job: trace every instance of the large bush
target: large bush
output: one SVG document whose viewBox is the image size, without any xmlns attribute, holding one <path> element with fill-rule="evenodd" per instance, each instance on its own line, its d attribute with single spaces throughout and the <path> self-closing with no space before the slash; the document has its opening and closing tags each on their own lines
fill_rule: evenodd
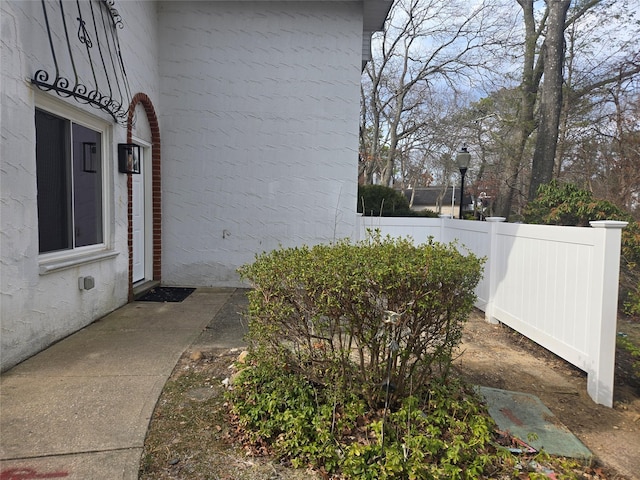
<svg viewBox="0 0 640 480">
<path fill-rule="evenodd" d="M 401 192 L 385 186 L 379 185 L 358 185 L 358 200 L 357 211 L 367 216 L 410 216 L 414 214 L 410 209 L 408 200 Z"/>
<path fill-rule="evenodd" d="M 555 181 L 539 187 L 537 198 L 528 204 L 524 213 L 524 219 L 526 223 L 573 226 L 589 226 L 589 221 L 606 220 L 617 220 L 629 222 L 622 232 L 620 292 L 624 311 L 628 314 L 634 315 L 640 315 L 640 226 L 633 216 L 610 202 L 594 198 L 591 192 L 582 189 L 572 184 L 560 184 Z"/>
<path fill-rule="evenodd" d="M 475 299 L 473 291 L 481 275 L 482 260 L 470 254 L 462 255 L 455 246 L 430 243 L 415 247 L 407 238 L 394 240 L 373 235 L 369 240 L 354 244 L 342 241 L 334 245 L 281 249 L 257 257 L 255 262 L 240 269 L 243 277 L 250 280 L 255 287 L 249 294 L 249 328 L 250 354 L 241 364 L 226 396 L 238 438 L 245 441 L 245 447 L 259 453 L 274 453 L 282 463 L 319 472 L 326 478 L 373 480 L 510 478 L 527 460 L 510 454 L 495 443 L 510 435 L 496 435 L 494 424 L 472 388 L 449 372 L 454 348 L 460 341 L 463 325 Z M 561 469 L 553 468 L 562 478 L 573 478 L 573 464 Z M 545 459 L 538 455 L 530 460 L 538 468 Z"/>
<path fill-rule="evenodd" d="M 389 404 L 419 389 L 435 378 L 446 376 L 452 360 L 452 352 L 460 341 L 463 325 L 475 301 L 474 289 L 480 278 L 483 261 L 471 254 L 462 255 L 455 246 L 432 243 L 416 246 L 408 239 L 381 238 L 374 234 L 369 240 L 354 244 L 345 241 L 334 244 L 276 250 L 257 257 L 255 262 L 240 269 L 241 275 L 252 283 L 254 288 L 249 295 L 249 337 L 251 348 L 256 356 L 272 359 L 319 385 L 339 386 L 338 390 L 358 394 L 372 407 Z"/>
</svg>

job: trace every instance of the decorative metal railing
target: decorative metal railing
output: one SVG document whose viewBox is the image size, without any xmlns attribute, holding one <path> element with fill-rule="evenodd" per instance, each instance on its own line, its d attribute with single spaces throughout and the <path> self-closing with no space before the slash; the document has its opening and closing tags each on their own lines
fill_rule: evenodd
<svg viewBox="0 0 640 480">
<path fill-rule="evenodd" d="M 117 123 L 126 124 L 131 94 L 117 33 L 118 29 L 125 28 L 122 19 L 115 7 L 115 0 L 59 0 L 55 1 L 41 0 L 54 71 L 50 72 L 43 68 L 35 72 L 31 82 L 43 91 L 53 91 L 63 98 L 71 97 L 82 103 L 107 111 Z"/>
</svg>

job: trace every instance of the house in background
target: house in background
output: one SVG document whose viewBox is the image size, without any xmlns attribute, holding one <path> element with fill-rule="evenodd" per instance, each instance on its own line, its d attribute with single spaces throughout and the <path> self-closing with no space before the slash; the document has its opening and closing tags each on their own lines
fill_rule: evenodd
<svg viewBox="0 0 640 480">
<path fill-rule="evenodd" d="M 444 215 L 452 215 L 453 218 L 458 218 L 460 211 L 460 187 L 432 186 L 427 187 L 418 187 L 411 189 L 406 189 L 402 191 L 409 202 L 411 210 L 418 212 L 428 210 Z M 464 198 L 463 211 L 465 214 L 474 212 L 473 205 L 473 200 L 472 196 L 465 193 Z M 452 206 L 452 195 L 454 201 Z"/>
<path fill-rule="evenodd" d="M 368 58 L 371 33 L 382 28 L 391 0 L 295 1 L 119 1 L 115 0 L 43 1 L 6 0 L 0 3 L 2 52 L 0 88 L 2 145 L 0 157 L 1 365 L 3 371 L 133 299 L 133 291 L 155 282 L 186 286 L 240 286 L 236 269 L 258 253 L 282 246 L 319 243 L 353 235 L 356 223 L 359 92 L 361 68 Z M 130 173 L 135 162 L 140 173 Z"/>
</svg>

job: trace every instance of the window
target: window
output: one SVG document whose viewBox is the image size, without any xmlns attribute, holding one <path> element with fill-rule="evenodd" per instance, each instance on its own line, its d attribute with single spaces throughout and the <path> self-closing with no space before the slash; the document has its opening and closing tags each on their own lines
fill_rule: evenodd
<svg viewBox="0 0 640 480">
<path fill-rule="evenodd" d="M 102 140 L 103 135 L 99 128 L 93 129 L 43 110 L 36 109 L 35 117 L 36 133 L 37 202 L 38 208 L 39 242 L 39 252 L 44 253 L 73 249 L 104 243 L 104 218 Z"/>
</svg>

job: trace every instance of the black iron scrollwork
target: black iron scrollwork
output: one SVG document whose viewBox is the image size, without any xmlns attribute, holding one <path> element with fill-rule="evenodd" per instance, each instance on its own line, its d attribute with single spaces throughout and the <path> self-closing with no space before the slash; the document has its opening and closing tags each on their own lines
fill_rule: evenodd
<svg viewBox="0 0 640 480">
<path fill-rule="evenodd" d="M 73 98 L 79 102 L 93 106 L 109 113 L 117 123 L 126 124 L 128 116 L 128 107 L 131 97 L 128 81 L 116 29 L 125 28 L 121 17 L 115 6 L 115 0 L 76 0 L 77 14 L 73 16 L 78 23 L 77 34 L 78 43 L 74 44 L 67 28 L 67 22 L 73 22 L 73 17 L 68 18 L 62 0 L 57 3 L 45 0 L 41 0 L 55 74 L 51 74 L 44 68 L 35 72 L 31 82 L 41 90 L 54 92 L 64 98 Z M 61 71 L 61 64 L 71 70 L 65 73 Z M 77 65 L 83 67 L 78 70 Z"/>
<path fill-rule="evenodd" d="M 106 6 L 109 11 L 112 18 L 113 22 L 116 27 L 121 29 L 124 28 L 124 23 L 123 25 L 122 19 L 118 11 L 115 7 L 115 0 L 102 0 Z"/>
<path fill-rule="evenodd" d="M 85 25 L 85 21 L 79 16 L 77 19 L 79 23 L 78 36 L 79 41 L 87 46 L 87 48 L 92 48 L 93 45 L 90 37 L 88 33 Z"/>
</svg>

